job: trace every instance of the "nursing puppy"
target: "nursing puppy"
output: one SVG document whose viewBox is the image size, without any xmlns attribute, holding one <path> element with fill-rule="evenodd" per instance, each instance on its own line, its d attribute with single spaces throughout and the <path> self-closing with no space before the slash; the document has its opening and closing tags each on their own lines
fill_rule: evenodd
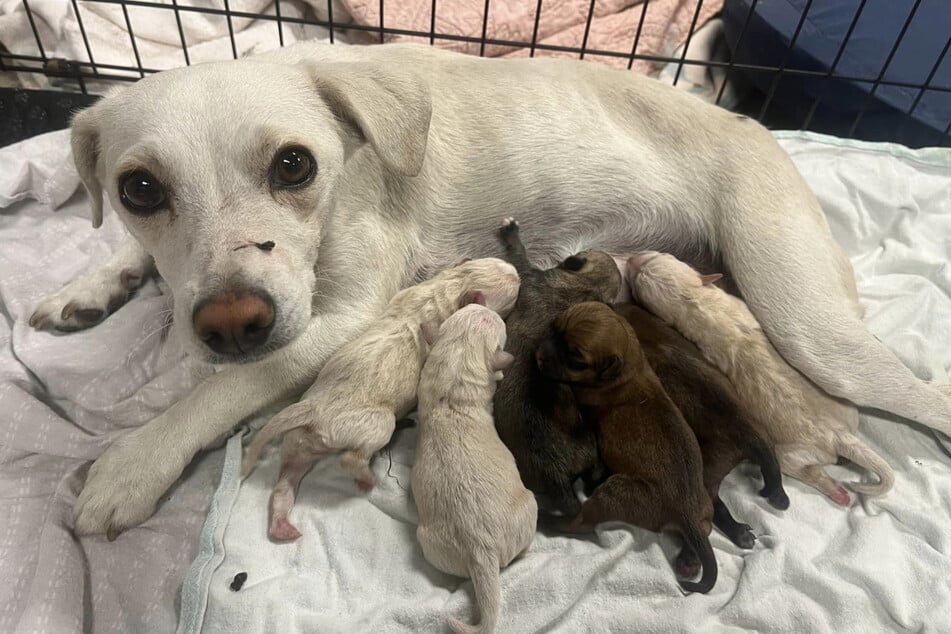
<svg viewBox="0 0 951 634">
<path fill-rule="evenodd" d="M 507 257 L 519 273 L 521 282 L 518 299 L 506 322 L 508 333 L 507 351 L 514 356 L 514 362 L 495 395 L 495 421 L 499 436 L 513 454 L 525 486 L 541 497 L 543 506 L 573 516 L 581 508 L 572 484 L 578 478 L 595 479 L 601 470 L 595 432 L 582 422 L 570 390 L 543 377 L 536 366 L 535 353 L 539 343 L 550 331 L 552 319 L 573 304 L 590 300 L 613 301 L 620 287 L 621 276 L 612 258 L 602 251 L 586 251 L 570 257 L 551 269 L 543 270 L 533 266 L 520 239 L 518 223 L 509 217 L 500 230 Z"/>
<path fill-rule="evenodd" d="M 595 489 L 576 516 L 553 521 L 560 530 L 578 533 L 593 531 L 599 523 L 613 520 L 626 522 L 655 532 L 672 531 L 683 535 L 685 551 L 695 553 L 703 566 L 700 582 L 680 581 L 682 587 L 689 592 L 709 592 L 717 580 L 717 564 L 709 539 L 714 507 L 704 485 L 702 457 L 696 438 L 651 368 L 630 325 L 607 304 L 587 301 L 570 307 L 554 321 L 554 332 L 538 347 L 537 364 L 544 375 L 569 387 L 586 420 L 596 427 L 601 458 L 612 475 Z M 683 577 L 697 571 L 680 567 L 694 558 L 686 554 L 678 558 L 678 571 Z"/>
<path fill-rule="evenodd" d="M 294 540 L 301 535 L 288 519 L 300 481 L 316 460 L 333 452 L 344 451 L 340 463 L 355 479 L 361 490 L 369 491 L 376 482 L 369 466 L 369 459 L 391 439 L 396 420 L 407 415 L 415 407 L 418 382 L 427 349 L 419 329 L 423 322 L 440 323 L 462 305 L 476 300 L 505 315 L 512 309 L 518 290 L 518 276 L 512 266 L 498 259 L 489 258 L 464 262 L 439 274 L 430 280 L 404 290 L 395 295 L 382 315 L 359 337 L 339 350 L 325 366 L 315 382 L 298 403 L 289 406 L 273 417 L 257 434 L 248 448 L 242 470 L 245 475 L 252 469 L 264 447 L 277 435 L 284 434 L 279 480 L 272 495 L 269 535 L 274 540 Z"/>
<path fill-rule="evenodd" d="M 704 484 L 714 507 L 713 522 L 733 543 L 742 548 L 752 548 L 755 540 L 751 527 L 736 520 L 718 494 L 721 480 L 744 458 L 757 464 L 763 473 L 764 486 L 760 493 L 773 507 L 787 509 L 790 501 L 783 488 L 780 467 L 773 449 L 740 403 L 738 395 L 727 377 L 704 357 L 697 347 L 664 322 L 638 306 L 631 304 L 619 304 L 614 309 L 633 327 L 645 357 L 666 391 L 696 436 L 702 455 Z"/>
<path fill-rule="evenodd" d="M 419 514 L 418 538 L 427 561 L 443 572 L 472 579 L 481 617 L 480 626 L 472 627 L 451 618 L 450 625 L 455 632 L 494 632 L 498 619 L 501 599 L 500 571 L 530 546 L 536 529 L 537 505 L 533 495 L 523 485 L 511 453 L 499 439 L 493 423 L 492 402 L 497 382 L 514 359 L 505 351 L 506 329 L 500 316 L 482 306 L 470 305 L 456 312 L 439 327 L 433 321 L 423 324 L 425 337 L 432 347 L 422 371 L 419 386 L 419 434 L 412 478 L 412 489 Z"/>
<path fill-rule="evenodd" d="M 667 254 L 645 252 L 629 258 L 628 279 L 636 299 L 654 313 L 677 328 L 684 336 L 693 341 L 708 359 L 729 377 L 746 408 L 752 413 L 759 427 L 775 446 L 783 472 L 816 488 L 837 504 L 848 505 L 851 499 L 846 491 L 823 470 L 825 466 L 835 464 L 841 456 L 877 475 L 878 484 L 849 483 L 854 491 L 869 495 L 882 495 L 893 486 L 894 475 L 890 466 L 855 435 L 858 425 L 858 411 L 851 404 L 829 397 L 787 363 L 771 344 L 744 302 L 713 285 L 719 275 L 701 275 L 688 265 Z"/>
</svg>

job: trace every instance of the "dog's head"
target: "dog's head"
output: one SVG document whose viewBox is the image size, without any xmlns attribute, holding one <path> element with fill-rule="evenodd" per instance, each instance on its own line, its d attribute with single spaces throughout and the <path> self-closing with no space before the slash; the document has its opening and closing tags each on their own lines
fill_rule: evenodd
<svg viewBox="0 0 951 634">
<path fill-rule="evenodd" d="M 633 255 L 628 259 L 626 275 L 633 297 L 663 319 L 672 320 L 674 312 L 685 302 L 690 300 L 700 292 L 721 278 L 721 274 L 702 275 L 686 263 L 669 254 L 647 251 Z"/>
<path fill-rule="evenodd" d="M 514 361 L 514 357 L 504 350 L 507 339 L 505 324 L 497 312 L 486 306 L 486 299 L 480 292 L 471 296 L 471 302 L 456 311 L 440 325 L 428 321 L 422 325 L 422 332 L 428 344 L 434 346 L 439 342 L 443 345 L 452 345 L 456 351 L 462 355 L 460 365 L 467 368 L 481 368 L 494 375 L 494 380 L 502 380 L 502 371 L 510 367 Z"/>
<path fill-rule="evenodd" d="M 613 302 L 618 294 L 622 278 L 613 257 L 605 252 L 597 250 L 586 250 L 570 256 L 553 268 L 545 271 L 548 282 L 555 291 L 566 296 L 581 295 L 586 300 L 605 302 Z"/>
<path fill-rule="evenodd" d="M 333 221 L 334 200 L 342 181 L 356 181 L 368 163 L 394 175 L 416 175 L 424 160 L 431 109 L 429 91 L 411 72 L 399 69 L 384 71 L 372 63 L 278 64 L 257 60 L 198 65 L 156 74 L 110 95 L 75 117 L 71 133 L 74 162 L 92 200 L 94 226 L 101 224 L 103 196 L 150 255 L 174 295 L 175 321 L 189 333 L 190 348 L 212 362 L 245 361 L 260 357 L 292 341 L 305 329 L 313 311 L 320 311 L 315 270 L 325 226 Z"/>
<path fill-rule="evenodd" d="M 554 320 L 551 334 L 542 341 L 536 353 L 536 362 L 542 374 L 555 381 L 579 385 L 592 386 L 618 381 L 631 359 L 632 334 L 625 320 L 606 304 L 598 302 L 587 302 L 573 305 Z"/>
</svg>

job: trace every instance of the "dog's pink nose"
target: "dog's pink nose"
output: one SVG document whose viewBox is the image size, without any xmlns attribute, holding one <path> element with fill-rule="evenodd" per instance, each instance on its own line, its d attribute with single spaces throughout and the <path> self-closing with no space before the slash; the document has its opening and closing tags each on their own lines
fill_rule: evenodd
<svg viewBox="0 0 951 634">
<path fill-rule="evenodd" d="M 628 267 L 638 272 L 644 264 L 658 254 L 658 252 L 652 251 L 644 251 L 633 255 L 627 260 Z"/>
<path fill-rule="evenodd" d="M 275 316 L 275 308 L 272 300 L 266 293 L 254 294 L 243 292 L 229 292 L 211 298 L 199 304 L 193 313 L 193 328 L 197 337 L 216 353 L 228 355 L 247 353 L 257 348 L 266 341 L 274 324 Z"/>
</svg>

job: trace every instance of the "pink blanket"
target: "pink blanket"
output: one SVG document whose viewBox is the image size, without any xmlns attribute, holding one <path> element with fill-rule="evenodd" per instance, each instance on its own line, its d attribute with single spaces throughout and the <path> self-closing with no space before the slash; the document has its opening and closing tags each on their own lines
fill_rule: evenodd
<svg viewBox="0 0 951 634">
<path fill-rule="evenodd" d="M 588 38 L 585 48 L 630 54 L 639 22 L 643 14 L 643 25 L 637 44 L 637 53 L 648 55 L 669 55 L 685 41 L 698 4 L 702 3 L 697 23 L 697 28 L 722 8 L 723 0 L 596 0 Z M 536 42 L 540 44 L 578 48 L 582 46 L 591 0 L 543 0 L 540 13 Z M 486 33 L 488 39 L 527 43 L 532 42 L 538 0 L 490 0 Z M 485 0 L 436 0 L 435 33 L 480 38 L 482 34 Z M 385 28 L 430 32 L 433 0 L 384 0 L 383 24 Z M 361 25 L 380 26 L 380 0 L 342 0 L 354 21 Z M 486 45 L 484 55 L 494 57 L 516 57 L 529 55 L 528 48 Z M 439 46 L 471 54 L 480 54 L 481 44 L 438 39 L 434 41 Z M 585 58 L 621 67 L 627 67 L 628 59 L 586 54 Z M 656 71 L 662 65 L 645 60 L 635 60 L 633 68 L 641 72 Z M 577 53 L 536 50 L 538 56 L 578 57 Z M 429 40 L 408 36 L 387 36 L 387 41 Z M 359 41 L 379 41 L 377 34 L 363 33 Z"/>
</svg>

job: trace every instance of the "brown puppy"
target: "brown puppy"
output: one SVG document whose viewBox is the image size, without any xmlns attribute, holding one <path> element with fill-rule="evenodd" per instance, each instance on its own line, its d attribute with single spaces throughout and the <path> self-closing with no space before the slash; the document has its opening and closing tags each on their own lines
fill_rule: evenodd
<svg viewBox="0 0 951 634">
<path fill-rule="evenodd" d="M 514 356 L 514 362 L 499 385 L 494 400 L 495 423 L 499 436 L 514 456 L 524 485 L 539 497 L 540 506 L 572 516 L 579 512 L 581 505 L 573 489 L 573 482 L 580 477 L 590 482 L 600 477 L 601 466 L 598 456 L 596 434 L 591 427 L 583 424 L 569 388 L 542 377 L 535 363 L 535 352 L 540 342 L 550 331 L 552 320 L 572 304 L 591 300 L 613 301 L 620 287 L 621 276 L 613 259 L 602 251 L 586 251 L 570 257 L 551 269 L 543 270 L 532 266 L 519 236 L 519 226 L 513 219 L 506 219 L 500 231 L 507 258 L 515 267 L 520 277 L 519 294 L 514 308 L 506 320 L 508 339 L 505 350 Z"/>
<path fill-rule="evenodd" d="M 698 582 L 681 581 L 681 587 L 690 592 L 707 592 L 714 586 L 717 576 L 717 564 L 709 539 L 714 507 L 704 485 L 701 452 L 694 434 L 650 367 L 632 327 L 607 304 L 587 302 L 572 306 L 554 321 L 554 331 L 537 350 L 537 363 L 543 374 L 570 387 L 586 420 L 596 424 L 601 458 L 612 475 L 596 489 L 576 516 L 558 521 L 560 528 L 569 532 L 590 532 L 601 522 L 615 520 L 622 521 L 653 531 L 672 531 L 682 534 L 686 550 L 695 552 L 702 565 L 702 579 Z"/>
<path fill-rule="evenodd" d="M 713 522 L 733 543 L 742 548 L 753 548 L 755 536 L 748 525 L 737 522 L 719 496 L 719 487 L 722 480 L 741 460 L 747 459 L 759 466 L 763 474 L 764 486 L 760 493 L 773 507 L 787 509 L 790 501 L 783 488 L 780 467 L 772 446 L 756 428 L 728 378 L 705 358 L 697 347 L 656 316 L 633 304 L 618 304 L 614 309 L 633 327 L 648 362 L 693 431 L 700 446 L 703 462 L 704 483 L 714 506 Z M 681 568 L 689 564 L 681 560 Z"/>
</svg>

